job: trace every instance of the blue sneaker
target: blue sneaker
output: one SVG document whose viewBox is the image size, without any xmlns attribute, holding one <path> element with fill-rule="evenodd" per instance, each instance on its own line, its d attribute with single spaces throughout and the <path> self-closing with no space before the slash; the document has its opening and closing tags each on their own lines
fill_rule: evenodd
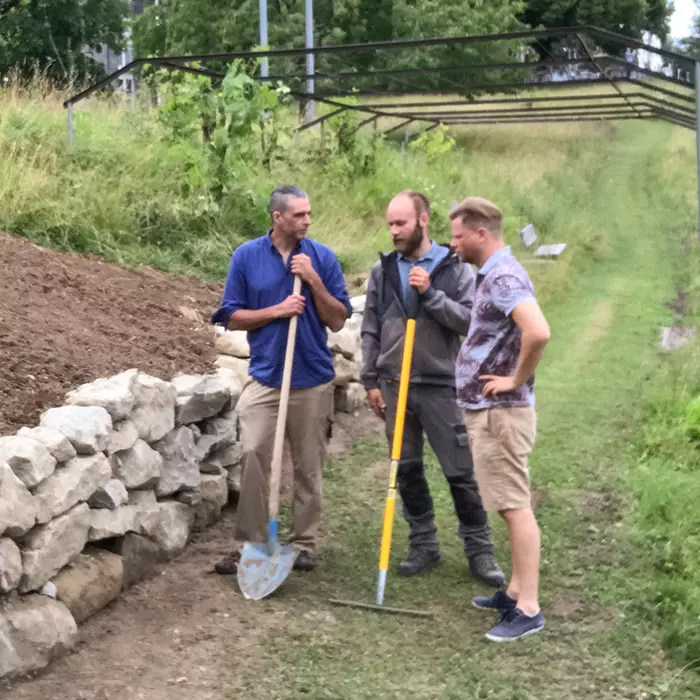
<svg viewBox="0 0 700 700">
<path fill-rule="evenodd" d="M 508 613 L 504 614 L 500 622 L 486 634 L 486 638 L 490 641 L 497 642 L 507 642 L 514 641 L 539 632 L 545 627 L 545 619 L 541 611 L 534 616 L 527 616 L 517 607 Z"/>
<path fill-rule="evenodd" d="M 510 598 L 505 591 L 499 590 L 491 597 L 481 596 L 477 596 L 472 599 L 472 605 L 477 608 L 483 610 L 495 610 L 501 612 L 508 612 L 515 609 L 518 602 Z"/>
</svg>

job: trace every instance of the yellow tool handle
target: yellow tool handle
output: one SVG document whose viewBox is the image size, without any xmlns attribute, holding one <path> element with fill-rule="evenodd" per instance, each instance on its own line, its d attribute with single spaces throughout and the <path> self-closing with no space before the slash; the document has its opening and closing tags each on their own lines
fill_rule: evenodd
<svg viewBox="0 0 700 700">
<path fill-rule="evenodd" d="M 386 572 L 388 569 L 396 501 L 396 486 L 398 463 L 400 459 L 403 436 L 413 350 L 416 322 L 415 318 L 408 318 L 406 326 L 403 355 L 393 441 L 391 456 L 392 460 L 382 535 L 379 566 L 380 572 Z"/>
<path fill-rule="evenodd" d="M 416 322 L 414 318 L 408 318 L 406 326 L 403 355 L 396 414 L 395 425 L 391 458 L 396 461 L 400 460 L 408 392 L 409 386 Z"/>
</svg>

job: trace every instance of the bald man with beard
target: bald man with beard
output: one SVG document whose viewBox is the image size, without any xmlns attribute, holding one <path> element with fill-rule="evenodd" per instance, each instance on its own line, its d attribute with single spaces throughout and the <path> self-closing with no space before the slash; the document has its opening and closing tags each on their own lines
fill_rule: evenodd
<svg viewBox="0 0 700 700">
<path fill-rule="evenodd" d="M 469 328 L 475 279 L 474 272 L 455 255 L 449 246 L 438 245 L 429 238 L 430 203 L 424 195 L 407 189 L 393 198 L 387 210 L 387 220 L 395 250 L 381 257 L 371 270 L 362 325 L 362 362 L 361 377 L 373 412 L 385 422 L 388 444 L 392 444 L 406 322 L 412 311 L 416 316 L 416 333 L 401 455 L 397 479 L 403 506 L 403 514 L 409 526 L 409 552 L 399 567 L 399 575 L 410 576 L 421 574 L 440 563 L 441 558 L 433 505 L 423 462 L 424 433 L 436 455 L 449 485 L 459 524 L 458 530 L 472 576 L 492 587 L 501 587 L 506 580 L 495 559 L 490 528 L 475 478 L 467 433 L 456 401 L 455 362 L 461 343 Z"/>
</svg>

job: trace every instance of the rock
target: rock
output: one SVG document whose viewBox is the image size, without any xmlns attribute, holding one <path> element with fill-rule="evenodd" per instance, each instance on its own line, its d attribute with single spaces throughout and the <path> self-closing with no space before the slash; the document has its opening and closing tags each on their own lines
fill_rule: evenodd
<svg viewBox="0 0 700 700">
<path fill-rule="evenodd" d="M 112 467 L 103 453 L 85 457 L 77 457 L 69 461 L 63 468 L 58 470 L 38 487 L 34 493 L 37 515 L 37 523 L 42 524 L 47 523 L 53 518 L 64 513 L 78 503 L 86 501 L 100 488 L 106 485 L 112 477 Z"/>
<path fill-rule="evenodd" d="M 210 474 L 212 468 L 226 468 L 240 463 L 242 456 L 242 446 L 239 442 L 212 453 L 205 462 L 200 465 L 200 469 L 204 469 L 205 465 L 209 465 L 208 470 Z"/>
<path fill-rule="evenodd" d="M 14 600 L 0 608 L 0 678 L 17 676 L 44 668 L 52 661 L 72 649 L 77 641 L 78 627 L 66 606 L 61 603 L 44 596 L 33 595 Z"/>
<path fill-rule="evenodd" d="M 203 425 L 203 433 L 197 444 L 199 459 L 204 460 L 212 453 L 235 443 L 238 437 L 238 414 L 235 410 L 227 413 L 222 416 L 208 419 Z"/>
<path fill-rule="evenodd" d="M 201 494 L 199 490 L 195 491 L 184 491 L 178 492 L 175 496 L 176 500 L 181 503 L 185 504 L 189 506 L 195 506 L 200 503 L 202 499 Z"/>
<path fill-rule="evenodd" d="M 55 429 L 40 426 L 32 428 L 22 427 L 18 433 L 19 436 L 29 438 L 41 443 L 45 446 L 57 462 L 65 462 L 75 457 L 78 454 L 68 438 Z"/>
<path fill-rule="evenodd" d="M 197 443 L 202 434 L 201 430 L 197 424 L 190 424 L 188 427 L 192 430 L 193 436 L 196 443 Z"/>
<path fill-rule="evenodd" d="M 185 504 L 174 502 L 163 502 L 159 504 L 160 511 L 158 523 L 151 535 L 152 539 L 158 544 L 168 558 L 172 558 L 181 554 L 187 543 L 194 519 L 194 510 Z"/>
<path fill-rule="evenodd" d="M 197 457 L 198 461 L 205 461 L 212 453 L 230 446 L 234 442 L 228 437 L 223 435 L 219 436 L 213 435 L 204 435 L 196 442 Z"/>
<path fill-rule="evenodd" d="M 0 462 L 0 537 L 4 534 L 13 538 L 21 537 L 33 527 L 36 521 L 36 505 L 33 497 L 26 487 L 7 464 Z"/>
<path fill-rule="evenodd" d="M 218 521 L 220 517 L 221 511 L 228 501 L 228 497 L 227 472 L 222 470 L 218 475 L 205 475 L 202 477 L 201 490 L 201 502 L 195 506 L 195 521 L 194 526 L 196 531 L 201 531 Z"/>
<path fill-rule="evenodd" d="M 56 467 L 56 460 L 42 443 L 27 437 L 10 436 L 0 438 L 0 463 L 7 463 L 19 479 L 30 489 L 36 486 L 53 473 Z"/>
<path fill-rule="evenodd" d="M 674 327 L 663 327 L 661 333 L 661 349 L 667 352 L 675 351 L 679 350 L 692 340 L 695 336 L 695 329 L 691 327 L 672 326 Z"/>
<path fill-rule="evenodd" d="M 160 546 L 155 542 L 147 537 L 133 533 L 129 533 L 117 541 L 115 551 L 121 556 L 123 565 L 123 588 L 126 589 L 145 579 L 152 577 L 162 569 L 163 563 L 167 561 L 167 556 Z"/>
<path fill-rule="evenodd" d="M 157 497 L 169 496 L 181 491 L 195 490 L 199 487 L 200 479 L 198 453 L 194 440 L 194 436 L 191 430 L 185 426 L 181 426 L 153 445 L 162 458 L 161 476 L 156 488 Z"/>
<path fill-rule="evenodd" d="M 125 419 L 130 415 L 137 397 L 137 382 L 138 370 L 132 369 L 108 378 L 100 378 L 95 381 L 81 386 L 77 389 L 68 393 L 66 399 L 67 405 L 82 406 L 98 406 L 107 410 L 113 421 Z"/>
<path fill-rule="evenodd" d="M 127 503 L 129 499 L 128 493 L 123 483 L 117 479 L 112 479 L 103 486 L 98 489 L 89 499 L 88 504 L 92 509 L 106 509 L 113 510 Z"/>
<path fill-rule="evenodd" d="M 66 606 L 77 623 L 81 623 L 105 607 L 119 596 L 123 585 L 124 568 L 121 556 L 99 549 L 88 548 L 60 572 L 54 580 L 59 600 Z"/>
<path fill-rule="evenodd" d="M 337 412 L 349 413 L 353 414 L 364 406 L 366 402 L 366 392 L 364 388 L 361 384 L 352 382 L 342 387 L 336 387 L 334 395 L 334 407 Z"/>
<path fill-rule="evenodd" d="M 117 472 L 116 477 L 124 484 L 127 489 L 151 489 L 157 484 L 160 478 L 163 459 L 160 454 L 141 439 L 138 439 L 132 448 L 118 454 L 121 465 Z"/>
<path fill-rule="evenodd" d="M 88 538 L 90 542 L 99 541 L 123 536 L 129 532 L 134 532 L 145 535 L 149 535 L 156 529 L 160 515 L 159 508 L 154 491 L 135 491 L 130 494 L 128 503 L 113 510 L 97 509 L 91 511 L 91 523 Z"/>
<path fill-rule="evenodd" d="M 0 593 L 6 593 L 18 587 L 23 573 L 21 552 L 13 540 L 6 538 L 0 538 Z"/>
<path fill-rule="evenodd" d="M 215 348 L 218 353 L 238 358 L 242 358 L 246 359 L 250 357 L 250 349 L 246 331 L 226 331 L 215 340 Z"/>
<path fill-rule="evenodd" d="M 120 458 L 115 454 L 111 454 L 108 458 L 109 463 L 112 471 L 112 475 L 115 479 L 116 477 L 122 467 L 122 463 Z"/>
<path fill-rule="evenodd" d="M 351 306 L 354 313 L 360 313 L 364 312 L 366 301 L 366 295 L 360 295 L 362 296 L 357 296 L 350 299 Z"/>
<path fill-rule="evenodd" d="M 328 332 L 328 346 L 334 354 L 340 354 L 349 360 L 354 360 L 359 357 L 360 349 L 360 340 L 359 333 L 350 328 L 346 325 L 339 332 Z"/>
<path fill-rule="evenodd" d="M 39 594 L 45 596 L 55 599 L 57 598 L 57 590 L 55 585 L 53 582 L 49 581 L 40 589 Z"/>
<path fill-rule="evenodd" d="M 137 378 L 137 391 L 138 397 L 130 418 L 136 427 L 139 438 L 147 443 L 151 443 L 161 439 L 175 427 L 175 413 L 176 391 L 173 385 L 145 374 L 139 374 Z"/>
<path fill-rule="evenodd" d="M 360 378 L 360 367 L 359 363 L 347 359 L 341 355 L 334 355 L 333 358 L 334 367 L 336 376 L 333 382 L 334 386 L 344 386 L 351 382 L 359 382 Z"/>
<path fill-rule="evenodd" d="M 176 410 L 176 425 L 184 425 L 190 423 L 195 423 L 218 414 L 226 407 L 231 397 L 228 381 L 218 375 L 199 375 L 197 376 L 183 376 L 175 377 L 172 382 L 177 391 Z"/>
<path fill-rule="evenodd" d="M 241 476 L 242 468 L 241 464 L 239 464 L 227 468 L 227 484 L 230 497 L 234 497 L 237 498 L 240 493 L 241 487 Z"/>
<path fill-rule="evenodd" d="M 139 435 L 135 425 L 131 420 L 125 420 L 114 423 L 113 428 L 107 443 L 106 450 L 109 455 L 127 450 L 133 447 Z"/>
<path fill-rule="evenodd" d="M 24 573 L 19 588 L 22 593 L 39 589 L 56 573 L 81 552 L 86 543 L 91 519 L 91 512 L 87 504 L 83 503 L 45 525 L 34 528 L 20 543 L 22 554 Z"/>
<path fill-rule="evenodd" d="M 108 437 L 112 429 L 112 420 L 108 412 L 102 407 L 65 406 L 50 409 L 41 415 L 41 426 L 54 429 L 68 438 L 79 455 L 91 455 L 103 451 L 107 444 Z"/>
<path fill-rule="evenodd" d="M 249 379 L 249 361 L 239 358 L 235 358 L 225 355 L 219 355 L 213 364 L 218 368 L 216 373 L 229 381 L 235 381 L 240 385 L 241 389 Z"/>
</svg>

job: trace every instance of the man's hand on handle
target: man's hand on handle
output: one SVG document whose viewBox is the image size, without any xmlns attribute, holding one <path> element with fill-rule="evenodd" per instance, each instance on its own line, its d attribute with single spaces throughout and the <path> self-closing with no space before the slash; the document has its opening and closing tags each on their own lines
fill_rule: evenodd
<svg viewBox="0 0 700 700">
<path fill-rule="evenodd" d="M 430 274 L 423 268 L 419 266 L 415 266 L 410 269 L 408 279 L 409 285 L 418 290 L 422 294 L 426 292 L 431 286 Z"/>
<path fill-rule="evenodd" d="M 290 268 L 292 273 L 299 276 L 302 280 L 311 286 L 320 281 L 320 277 L 314 268 L 311 260 L 309 256 L 302 253 L 298 253 L 292 257 Z"/>
<path fill-rule="evenodd" d="M 291 294 L 283 301 L 277 305 L 278 318 L 290 318 L 295 316 L 299 316 L 304 312 L 305 306 L 305 297 L 302 295 Z"/>
<path fill-rule="evenodd" d="M 385 410 L 386 406 L 380 389 L 376 388 L 367 390 L 367 397 L 370 407 L 377 417 L 384 421 L 385 418 Z"/>
</svg>

